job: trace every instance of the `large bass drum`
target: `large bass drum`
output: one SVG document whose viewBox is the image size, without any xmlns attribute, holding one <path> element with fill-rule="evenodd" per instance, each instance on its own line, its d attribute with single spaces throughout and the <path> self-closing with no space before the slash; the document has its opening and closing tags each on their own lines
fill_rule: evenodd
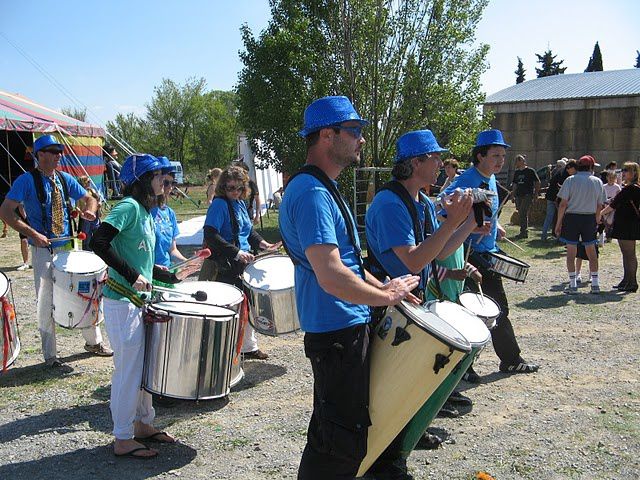
<svg viewBox="0 0 640 480">
<path fill-rule="evenodd" d="M 243 284 L 249 296 L 251 313 L 251 324 L 257 332 L 271 336 L 278 336 L 299 330 L 300 326 L 297 311 L 294 287 L 294 266 L 289 257 L 282 255 L 270 255 L 259 259 L 247 266 L 243 274 Z"/>
<path fill-rule="evenodd" d="M 369 409 L 371 424 L 368 431 L 367 453 L 360 466 L 357 476 L 362 476 L 461 360 L 471 349 L 469 342 L 451 325 L 422 307 L 403 302 L 397 306 L 389 307 L 376 328 L 371 345 L 371 371 Z"/>
<path fill-rule="evenodd" d="M 176 285 L 176 293 L 163 292 L 162 297 L 166 300 L 181 301 L 185 299 L 179 292 L 193 294 L 199 291 L 204 291 L 207 295 L 207 300 L 201 303 L 229 308 L 241 316 L 241 309 L 244 296 L 241 290 L 232 285 L 220 282 L 206 281 L 186 281 Z M 244 377 L 244 373 L 241 362 L 241 349 L 243 338 L 243 333 L 244 325 L 238 320 L 235 327 L 236 330 L 237 344 L 232 353 L 231 381 L 229 386 L 233 387 L 239 383 Z"/>
<path fill-rule="evenodd" d="M 427 309 L 449 324 L 463 335 L 471 345 L 471 351 L 467 353 L 432 394 L 407 425 L 404 431 L 401 446 L 401 455 L 407 458 L 415 447 L 423 433 L 431 423 L 459 382 L 462 376 L 482 349 L 486 346 L 490 338 L 490 333 L 483 321 L 459 305 L 448 301 L 432 301 L 424 305 Z"/>
<path fill-rule="evenodd" d="M 143 388 L 152 393 L 172 398 L 191 400 L 207 400 L 227 396 L 230 389 L 232 357 L 232 352 L 237 342 L 237 313 L 228 308 L 192 302 L 176 302 L 157 302 L 146 307 L 145 320 L 147 324 L 143 378 Z"/>
<path fill-rule="evenodd" d="M 53 270 L 53 319 L 59 325 L 66 328 L 85 328 L 95 326 L 102 322 L 104 318 L 102 302 L 102 290 L 106 276 L 107 266 L 101 258 L 91 252 L 85 251 L 65 251 L 56 254 L 52 260 Z"/>
</svg>

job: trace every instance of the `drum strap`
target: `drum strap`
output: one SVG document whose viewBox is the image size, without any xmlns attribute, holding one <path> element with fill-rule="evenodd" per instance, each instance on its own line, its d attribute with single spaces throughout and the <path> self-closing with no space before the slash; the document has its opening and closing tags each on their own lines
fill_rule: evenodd
<svg viewBox="0 0 640 480">
<path fill-rule="evenodd" d="M 41 207 L 42 222 L 45 232 L 39 232 L 48 237 L 52 237 L 51 228 L 51 219 L 48 218 L 46 214 L 46 197 L 44 189 L 42 172 L 39 169 L 35 168 L 28 172 L 32 175 L 37 197 Z M 74 229 L 77 230 L 77 226 L 75 226 L 75 222 L 71 214 L 72 210 L 67 182 L 64 178 L 57 170 L 54 170 L 54 174 L 59 180 L 62 186 L 63 202 L 66 208 L 69 227 L 69 233 L 72 237 L 74 233 Z"/>
<path fill-rule="evenodd" d="M 360 272 L 363 279 L 365 278 L 364 267 L 361 253 L 361 249 L 356 239 L 356 229 L 354 223 L 353 216 L 350 211 L 347 203 L 339 191 L 335 184 L 326 174 L 326 173 L 316 166 L 312 165 L 304 165 L 292 176 L 288 180 L 287 185 L 297 176 L 301 174 L 308 174 L 314 177 L 323 184 L 330 194 L 342 215 L 347 229 L 347 234 L 354 249 L 359 266 Z M 301 265 L 301 262 L 292 255 L 283 238 L 282 243 L 284 249 L 295 265 Z"/>
<path fill-rule="evenodd" d="M 111 278 L 108 278 L 106 282 L 107 286 L 115 292 L 128 298 L 136 307 L 141 308 L 144 306 L 144 301 L 131 289 L 123 285 Z"/>
</svg>

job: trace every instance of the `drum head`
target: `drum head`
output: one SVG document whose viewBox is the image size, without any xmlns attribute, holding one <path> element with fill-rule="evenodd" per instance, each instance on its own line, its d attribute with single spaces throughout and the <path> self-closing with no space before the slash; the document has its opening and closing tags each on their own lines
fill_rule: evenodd
<svg viewBox="0 0 640 480">
<path fill-rule="evenodd" d="M 483 346 L 489 341 L 490 335 L 489 331 L 482 320 L 465 308 L 455 303 L 447 301 L 430 301 L 426 306 L 430 312 L 436 315 L 458 331 L 465 337 L 472 346 Z"/>
<path fill-rule="evenodd" d="M 246 286 L 268 291 L 289 289 L 294 287 L 294 266 L 289 257 L 282 255 L 275 255 L 262 258 L 247 266 L 243 274 L 243 281 Z"/>
<path fill-rule="evenodd" d="M 500 309 L 497 303 L 491 298 L 486 296 L 482 296 L 478 293 L 470 292 L 464 292 L 459 297 L 459 301 L 461 305 L 473 313 L 479 316 L 489 318 L 497 318 L 500 314 Z"/>
<path fill-rule="evenodd" d="M 530 265 L 517 259 L 513 257 L 511 257 L 505 254 L 497 253 L 491 253 L 491 255 L 508 263 L 524 267 L 530 267 Z"/>
<path fill-rule="evenodd" d="M 225 283 L 208 281 L 186 281 L 176 285 L 176 292 L 180 292 L 192 294 L 198 291 L 204 291 L 207 295 L 207 299 L 204 303 L 211 305 L 224 306 L 236 305 L 242 301 L 243 297 L 242 291 L 234 286 Z M 170 301 L 183 301 L 187 299 L 182 295 L 167 292 L 163 292 L 162 295 L 165 300 Z"/>
<path fill-rule="evenodd" d="M 400 310 L 407 314 L 419 327 L 431 334 L 458 351 L 467 352 L 471 350 L 469 342 L 458 330 L 441 318 L 431 312 L 420 305 L 416 305 L 403 301 L 399 306 Z"/>
<path fill-rule="evenodd" d="M 192 316 L 201 317 L 218 318 L 222 321 L 230 320 L 235 315 L 234 311 L 228 308 L 207 304 L 195 302 L 166 301 L 168 302 L 161 302 L 150 304 L 150 310 L 157 310 L 172 314 L 184 316 Z"/>
<path fill-rule="evenodd" d="M 97 272 L 106 269 L 107 266 L 103 260 L 94 253 L 86 251 L 69 251 L 58 253 L 54 256 L 52 262 L 55 269 L 61 272 L 74 273 L 80 273 L 80 274 Z"/>
<path fill-rule="evenodd" d="M 0 272 L 0 297 L 4 297 L 7 293 L 9 288 L 9 281 L 7 276 L 2 272 Z"/>
</svg>

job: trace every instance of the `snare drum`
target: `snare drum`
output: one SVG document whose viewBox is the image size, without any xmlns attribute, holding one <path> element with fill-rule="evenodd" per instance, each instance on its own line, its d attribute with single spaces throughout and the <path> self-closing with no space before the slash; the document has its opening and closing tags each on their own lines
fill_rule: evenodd
<svg viewBox="0 0 640 480">
<path fill-rule="evenodd" d="M 501 310 L 497 302 L 490 297 L 473 292 L 465 292 L 460 295 L 458 300 L 460 304 L 483 321 L 488 329 L 493 329 L 496 325 L 496 321 L 500 314 Z"/>
<path fill-rule="evenodd" d="M 3 372 L 14 363 L 20 351 L 20 342 L 18 332 L 18 327 L 14 308 L 8 297 L 9 289 L 9 280 L 3 272 L 0 272 L 0 305 L 1 309 L 0 314 L 0 369 Z"/>
<path fill-rule="evenodd" d="M 181 292 L 192 294 L 198 291 L 203 291 L 207 293 L 207 300 L 201 303 L 229 308 L 240 315 L 242 303 L 244 297 L 242 291 L 234 286 L 226 283 L 207 281 L 187 281 L 176 285 L 176 293 L 166 292 L 162 292 L 162 298 L 171 301 L 182 301 L 186 298 L 177 292 Z M 243 338 L 241 334 L 241 324 L 238 320 L 235 327 L 237 342 L 236 348 L 232 352 L 232 366 L 230 386 L 233 387 L 241 381 L 244 376 L 244 374 L 241 364 L 241 358 L 240 349 Z"/>
<path fill-rule="evenodd" d="M 154 303 L 146 307 L 145 320 L 151 319 L 147 326 L 142 387 L 149 392 L 172 398 L 192 400 L 204 400 L 218 398 L 227 396 L 230 390 L 232 354 L 237 342 L 236 327 L 238 317 L 237 313 L 228 308 L 193 302 L 170 301 Z"/>
<path fill-rule="evenodd" d="M 459 382 L 461 378 L 478 354 L 489 342 L 490 334 L 482 320 L 471 314 L 458 304 L 446 301 L 431 301 L 424 306 L 437 315 L 458 331 L 467 339 L 471 346 L 471 351 L 467 353 L 432 394 L 411 420 L 405 428 L 400 449 L 403 457 L 407 458 L 415 447 L 424 432 L 433 420 Z"/>
<path fill-rule="evenodd" d="M 98 325 L 104 318 L 102 302 L 102 290 L 106 277 L 107 266 L 101 258 L 91 252 L 85 251 L 64 251 L 56 254 L 52 259 L 53 271 L 53 318 L 56 323 L 65 328 L 85 328 Z"/>
<path fill-rule="evenodd" d="M 243 274 L 243 284 L 249 296 L 251 313 L 250 320 L 252 325 L 257 332 L 271 336 L 277 336 L 293 332 L 300 329 L 297 311 L 294 287 L 294 266 L 289 257 L 282 255 L 269 255 L 248 265 Z"/>
<path fill-rule="evenodd" d="M 504 277 L 515 281 L 524 283 L 530 267 L 530 265 L 507 255 L 503 252 L 498 253 L 486 252 L 485 258 L 490 264 L 489 269 Z"/>
<path fill-rule="evenodd" d="M 369 409 L 371 424 L 368 430 L 367 453 L 361 464 L 357 476 L 363 475 L 460 361 L 471 349 L 469 342 L 452 326 L 422 307 L 403 302 L 399 306 L 389 307 L 376 328 L 371 345 L 371 369 Z"/>
</svg>

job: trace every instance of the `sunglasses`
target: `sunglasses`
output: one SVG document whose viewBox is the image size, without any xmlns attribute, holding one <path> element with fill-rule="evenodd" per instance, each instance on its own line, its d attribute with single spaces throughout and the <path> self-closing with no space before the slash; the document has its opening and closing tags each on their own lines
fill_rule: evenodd
<svg viewBox="0 0 640 480">
<path fill-rule="evenodd" d="M 235 186 L 227 185 L 226 187 L 225 185 L 225 190 L 228 192 L 240 191 L 244 190 L 245 187 L 242 185 Z"/>
<path fill-rule="evenodd" d="M 40 151 L 47 153 L 55 155 L 59 154 L 62 155 L 63 153 L 63 151 L 58 149 L 43 149 Z"/>
<path fill-rule="evenodd" d="M 631 170 L 627 168 L 622 168 L 621 171 L 624 172 L 628 172 Z"/>
<path fill-rule="evenodd" d="M 164 180 L 163 184 L 165 187 L 173 185 L 177 185 L 177 182 L 169 180 Z"/>
<path fill-rule="evenodd" d="M 357 139 L 361 138 L 362 136 L 362 127 L 360 126 L 351 127 L 347 126 L 339 125 L 337 125 L 332 128 L 334 128 L 346 131 L 350 133 L 351 135 Z"/>
</svg>

